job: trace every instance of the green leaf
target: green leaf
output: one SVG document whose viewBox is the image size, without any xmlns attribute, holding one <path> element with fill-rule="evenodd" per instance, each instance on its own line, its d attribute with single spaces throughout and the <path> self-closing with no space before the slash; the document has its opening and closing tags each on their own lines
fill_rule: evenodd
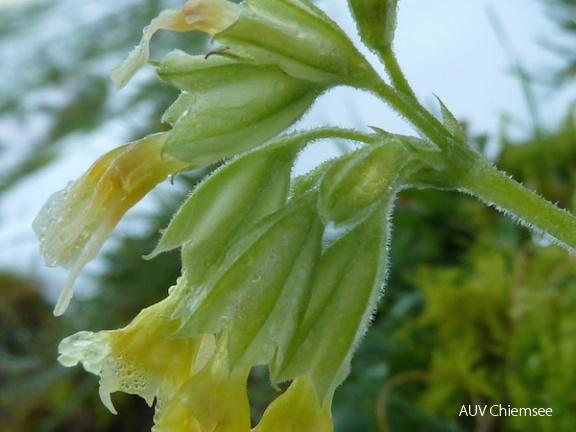
<svg viewBox="0 0 576 432">
<path fill-rule="evenodd" d="M 457 119 L 448 109 L 438 96 L 437 98 L 441 108 L 442 117 L 444 125 L 453 136 L 458 140 L 462 142 L 467 142 L 465 134 L 460 123 Z"/>
</svg>

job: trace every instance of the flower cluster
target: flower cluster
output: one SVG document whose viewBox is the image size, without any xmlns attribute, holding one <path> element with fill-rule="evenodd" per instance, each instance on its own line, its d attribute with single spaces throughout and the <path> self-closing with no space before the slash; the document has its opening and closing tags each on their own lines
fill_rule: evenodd
<svg viewBox="0 0 576 432">
<path fill-rule="evenodd" d="M 145 309 L 124 329 L 96 333 L 80 332 L 61 341 L 59 362 L 68 367 L 81 362 L 87 371 L 99 376 L 102 402 L 114 413 L 110 394 L 119 391 L 140 395 L 151 405 L 156 400 L 155 431 L 305 431 L 332 431 L 330 408 L 334 392 L 348 374 L 352 356 L 371 319 L 386 280 L 389 219 L 396 193 L 404 187 L 459 188 L 492 203 L 504 202 L 503 196 L 479 185 L 478 177 L 492 182 L 496 190 L 506 184 L 528 199 L 511 201 L 512 208 L 522 217 L 539 204 L 466 144 L 462 128 L 442 103 L 443 124 L 420 106 L 390 54 L 396 19 L 396 0 L 348 0 L 365 44 L 380 55 L 391 77 L 392 87 L 383 81 L 336 24 L 307 0 L 247 0 L 239 4 L 223 0 L 188 0 L 179 11 L 165 11 L 146 28 L 141 42 L 111 75 L 119 89 L 147 62 L 150 37 L 160 29 L 206 32 L 220 45 L 203 57 L 175 51 L 156 64 L 159 77 L 182 92 L 162 118 L 172 129 L 115 149 L 97 161 L 86 174 L 50 198 L 34 223 L 47 264 L 64 266 L 72 270 L 54 313 L 63 314 L 71 298 L 73 282 L 84 265 L 94 257 L 123 214 L 162 180 L 179 171 L 221 162 L 221 166 L 199 184 L 176 212 L 154 251 L 147 258 L 178 247 L 182 254 L 182 276 L 164 301 Z M 374 127 L 371 134 L 329 127 L 300 132 L 282 133 L 304 115 L 321 93 L 338 84 L 371 90 L 409 119 L 424 138 L 397 136 Z M 253 366 L 268 365 L 272 384 L 291 380 L 290 387 L 269 406 L 258 425 L 252 425 L 245 383 Z M 324 163 L 305 175 L 293 178 L 291 170 L 298 153 L 312 141 L 329 138 L 355 141 L 358 149 Z M 575 225 L 566 213 L 552 210 L 553 228 Z M 557 237 L 566 244 L 576 243 L 570 235 Z"/>
<path fill-rule="evenodd" d="M 351 356 L 370 319 L 384 283 L 387 261 L 388 215 L 395 192 L 416 166 L 401 138 L 381 133 L 363 134 L 337 129 L 324 129 L 275 137 L 302 116 L 320 94 L 334 85 L 366 80 L 370 68 L 339 28 L 322 12 L 304 1 L 247 1 L 239 5 L 223 0 L 189 0 L 179 11 L 165 11 L 145 29 L 141 43 L 111 75 L 118 88 L 124 86 L 135 72 L 147 62 L 149 41 L 158 28 L 176 31 L 202 30 L 224 45 L 205 56 L 192 56 L 176 50 L 156 65 L 159 77 L 182 91 L 162 119 L 172 126 L 171 130 L 119 148 L 102 157 L 85 175 L 51 197 L 34 223 L 47 264 L 69 267 L 72 272 L 54 313 L 63 314 L 71 298 L 73 282 L 81 268 L 95 256 L 121 216 L 159 182 L 173 173 L 231 158 L 195 189 L 176 213 L 150 258 L 169 249 L 182 248 L 182 276 L 164 301 L 145 309 L 124 329 L 95 333 L 82 331 L 61 341 L 59 361 L 67 367 L 82 363 L 86 370 L 100 377 L 100 396 L 105 406 L 115 414 L 110 394 L 119 391 L 138 395 L 156 407 L 154 431 L 248 431 L 252 429 L 246 386 L 251 367 L 267 363 L 272 383 L 292 380 L 291 386 L 270 405 L 254 431 L 300 430 L 332 431 L 330 408 L 333 393 L 348 373 Z M 361 150 L 329 162 L 307 175 L 293 180 L 290 172 L 298 152 L 313 140 L 345 134 L 367 145 Z"/>
</svg>

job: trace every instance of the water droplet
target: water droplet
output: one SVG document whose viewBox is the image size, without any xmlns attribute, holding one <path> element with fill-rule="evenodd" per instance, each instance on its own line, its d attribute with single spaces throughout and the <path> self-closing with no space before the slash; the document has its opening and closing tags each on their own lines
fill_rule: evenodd
<svg viewBox="0 0 576 432">
<path fill-rule="evenodd" d="M 535 244 L 541 247 L 548 247 L 554 243 L 554 241 L 552 237 L 546 234 L 533 232 L 532 235 L 532 239 Z"/>
</svg>

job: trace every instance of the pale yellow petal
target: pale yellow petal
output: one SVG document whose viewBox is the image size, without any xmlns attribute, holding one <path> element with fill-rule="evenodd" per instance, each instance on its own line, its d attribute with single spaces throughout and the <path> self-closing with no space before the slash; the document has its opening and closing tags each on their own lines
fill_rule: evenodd
<svg viewBox="0 0 576 432">
<path fill-rule="evenodd" d="M 266 410 L 260 422 L 253 432 L 333 432 L 333 425 L 330 408 L 330 400 L 321 406 L 316 396 L 312 385 L 310 381 L 306 376 L 302 376 L 293 381 L 287 391 L 272 402 Z"/>
<path fill-rule="evenodd" d="M 163 29 L 179 32 L 198 30 L 213 35 L 227 28 L 235 22 L 241 12 L 241 7 L 226 0 L 188 0 L 180 11 L 164 11 L 156 18 L 151 21 L 150 25 L 144 28 L 141 41 L 121 64 L 110 73 L 111 78 L 117 90 L 123 88 L 137 71 L 146 64 L 149 58 L 149 50 L 150 40 L 156 31 Z"/>
</svg>

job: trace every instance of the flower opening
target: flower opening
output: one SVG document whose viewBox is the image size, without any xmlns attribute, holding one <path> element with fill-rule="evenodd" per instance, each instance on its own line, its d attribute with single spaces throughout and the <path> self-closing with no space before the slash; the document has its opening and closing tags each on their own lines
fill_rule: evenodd
<svg viewBox="0 0 576 432">
<path fill-rule="evenodd" d="M 181 277 L 178 283 L 172 290 L 168 298 L 150 307 L 143 309 L 129 325 L 121 329 L 95 333 L 83 331 L 64 339 L 59 346 L 59 362 L 65 366 L 73 366 L 80 362 L 87 371 L 100 376 L 100 396 L 103 403 L 112 413 L 116 413 L 110 397 L 111 393 L 118 391 L 140 395 L 150 406 L 156 397 L 157 403 L 157 410 L 166 405 L 179 388 L 193 376 L 197 371 L 202 369 L 215 351 L 214 335 L 206 335 L 195 338 L 175 338 L 171 336 L 179 326 L 179 321 L 167 319 L 174 307 L 177 295 L 174 291 L 184 283 Z"/>
</svg>

